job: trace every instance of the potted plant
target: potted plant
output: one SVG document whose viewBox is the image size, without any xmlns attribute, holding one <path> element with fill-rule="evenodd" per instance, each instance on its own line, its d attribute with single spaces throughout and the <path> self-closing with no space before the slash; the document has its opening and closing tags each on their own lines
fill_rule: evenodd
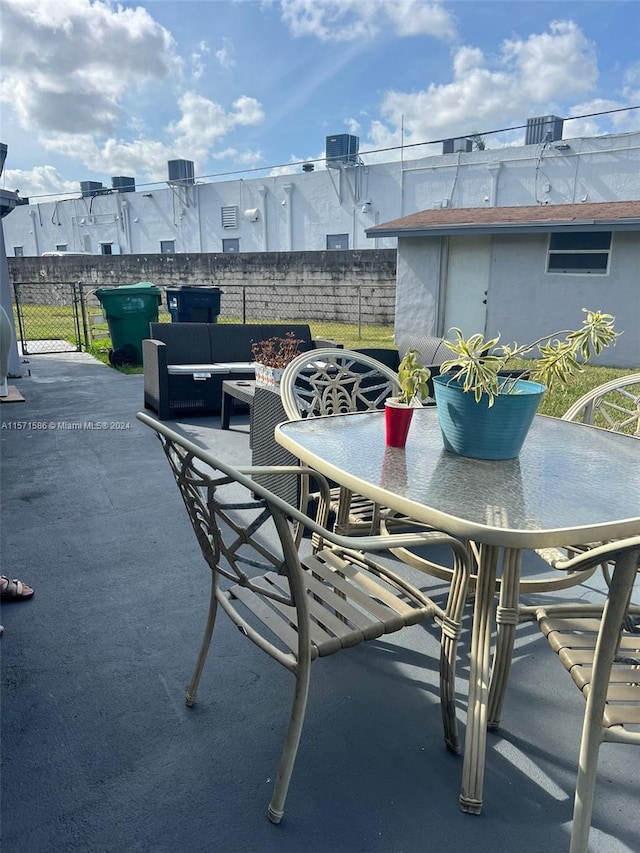
<svg viewBox="0 0 640 853">
<path fill-rule="evenodd" d="M 487 341 L 479 332 L 465 339 L 460 329 L 455 328 L 456 341 L 444 341 L 455 356 L 441 364 L 441 375 L 434 377 L 434 388 L 439 420 L 446 449 L 460 455 L 483 459 L 510 459 L 519 454 L 544 392 L 558 383 L 567 383 L 594 354 L 598 354 L 616 340 L 613 315 L 582 309 L 586 315 L 582 327 L 574 331 L 558 331 L 527 344 L 499 345 L 499 335 Z M 531 367 L 521 372 L 507 369 L 512 359 L 529 355 L 534 352 L 538 354 Z M 525 372 L 530 379 L 520 378 Z"/>
<path fill-rule="evenodd" d="M 431 374 L 430 370 L 418 362 L 419 352 L 415 349 L 409 349 L 401 361 L 398 368 L 398 382 L 400 386 L 401 392 L 397 397 L 389 398 L 385 401 L 386 442 L 388 446 L 404 448 L 414 409 L 422 406 L 429 396 L 428 384 Z"/>
<path fill-rule="evenodd" d="M 278 391 L 284 368 L 299 354 L 299 347 L 304 341 L 295 337 L 293 332 L 286 332 L 283 337 L 275 337 L 252 343 L 251 348 L 255 361 L 256 386 Z"/>
</svg>

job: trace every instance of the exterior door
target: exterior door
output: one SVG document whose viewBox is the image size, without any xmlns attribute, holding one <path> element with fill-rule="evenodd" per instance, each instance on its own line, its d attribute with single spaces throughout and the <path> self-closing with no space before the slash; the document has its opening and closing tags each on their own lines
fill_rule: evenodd
<svg viewBox="0 0 640 853">
<path fill-rule="evenodd" d="M 487 309 L 486 305 L 490 274 L 491 254 L 491 237 L 487 235 L 474 237 L 453 237 L 449 240 L 443 333 L 445 337 L 450 337 L 449 330 L 453 327 L 459 327 L 465 337 L 478 332 L 485 333 Z"/>
</svg>

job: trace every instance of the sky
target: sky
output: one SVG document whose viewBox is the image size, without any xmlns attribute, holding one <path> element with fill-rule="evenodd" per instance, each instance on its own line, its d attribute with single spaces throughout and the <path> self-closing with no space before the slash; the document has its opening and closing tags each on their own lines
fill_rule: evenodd
<svg viewBox="0 0 640 853">
<path fill-rule="evenodd" d="M 640 105 L 640 0 L 458 0 L 137 0 L 0 0 L 0 139 L 9 146 L 2 186 L 34 201 L 79 194 L 79 181 L 94 180 L 111 187 L 111 176 L 135 176 L 137 188 L 166 181 L 168 159 L 192 159 L 197 179 L 217 180 L 301 171 L 300 162 L 322 159 L 327 135 L 351 133 L 359 137 L 359 152 L 365 164 L 398 159 L 403 144 L 405 159 L 442 151 L 419 143 L 480 133 L 489 149 L 524 143 L 524 130 L 505 130 L 524 125 L 528 117 L 552 114 L 567 118 Z M 640 130 L 640 108 L 565 122 L 564 138 Z"/>
</svg>

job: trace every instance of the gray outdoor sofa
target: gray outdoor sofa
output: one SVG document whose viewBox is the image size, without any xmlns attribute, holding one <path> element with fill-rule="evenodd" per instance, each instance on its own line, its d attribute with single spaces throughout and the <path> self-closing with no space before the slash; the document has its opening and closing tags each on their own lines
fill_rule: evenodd
<svg viewBox="0 0 640 853">
<path fill-rule="evenodd" d="M 291 331 L 301 342 L 298 351 L 303 352 L 321 346 L 336 346 L 335 341 L 313 340 L 309 326 L 305 324 L 250 324 L 182 323 L 150 323 L 150 338 L 142 341 L 144 376 L 144 406 L 156 412 L 162 421 L 180 416 L 206 415 L 220 413 L 223 381 L 230 379 L 254 379 L 252 343 L 275 337 L 281 337 Z"/>
</svg>

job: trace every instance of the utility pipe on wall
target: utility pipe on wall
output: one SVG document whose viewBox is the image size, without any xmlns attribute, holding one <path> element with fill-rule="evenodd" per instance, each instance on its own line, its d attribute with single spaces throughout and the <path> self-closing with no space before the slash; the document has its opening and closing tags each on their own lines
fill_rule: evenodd
<svg viewBox="0 0 640 853">
<path fill-rule="evenodd" d="M 34 239 L 35 249 L 35 255 L 40 257 L 40 252 L 38 234 L 36 226 L 36 210 L 30 210 L 29 214 L 32 220 L 32 231 Z"/>
<path fill-rule="evenodd" d="M 293 251 L 293 222 L 292 199 L 293 184 L 287 183 L 283 185 L 283 189 L 286 195 L 286 215 L 287 227 L 288 249 L 289 251 Z"/>
<path fill-rule="evenodd" d="M 268 234 L 267 211 L 267 187 L 263 185 L 258 186 L 258 191 L 261 201 L 261 214 L 262 220 L 263 242 L 263 251 L 265 252 L 269 251 L 268 244 Z"/>
</svg>

